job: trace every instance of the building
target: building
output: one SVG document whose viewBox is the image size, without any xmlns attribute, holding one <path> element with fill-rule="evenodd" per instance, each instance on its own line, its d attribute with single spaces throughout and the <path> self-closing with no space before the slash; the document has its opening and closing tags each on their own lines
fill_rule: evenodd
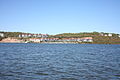
<svg viewBox="0 0 120 80">
<path fill-rule="evenodd" d="M 48 37 L 48 34 L 33 34 L 27 33 L 26 33 L 19 34 L 19 37 L 22 38 L 29 38 L 27 37 L 36 38 L 40 38 L 43 37 L 41 38 L 45 37 L 44 38 Z"/>
<path fill-rule="evenodd" d="M 120 34 L 118 36 L 120 39 Z"/>
<path fill-rule="evenodd" d="M 4 33 L 0 33 L 0 37 L 4 37 Z"/>
<path fill-rule="evenodd" d="M 108 36 L 112 36 L 111 32 L 110 34 L 109 32 Z"/>
<path fill-rule="evenodd" d="M 93 38 L 91 37 L 85 37 L 81 38 L 82 42 L 93 42 Z"/>
<path fill-rule="evenodd" d="M 106 34 L 108 33 L 100 33 L 100 36 L 109 36 L 110 37 L 114 35 L 110 33 Z"/>
<path fill-rule="evenodd" d="M 74 42 L 75 41 L 80 41 L 82 39 L 80 38 L 62 38 L 62 41 L 68 41 L 66 42 L 70 41 Z"/>
<path fill-rule="evenodd" d="M 100 33 L 100 36 L 104 36 L 104 33 Z"/>
<path fill-rule="evenodd" d="M 29 41 L 37 43 L 40 43 L 40 39 L 38 38 L 30 38 Z"/>
<path fill-rule="evenodd" d="M 108 36 L 106 33 L 104 36 Z"/>
<path fill-rule="evenodd" d="M 93 42 L 93 38 L 91 37 L 84 37 L 82 38 L 61 38 L 63 39 L 55 38 L 40 38 L 39 37 L 40 41 L 45 42 Z"/>
</svg>

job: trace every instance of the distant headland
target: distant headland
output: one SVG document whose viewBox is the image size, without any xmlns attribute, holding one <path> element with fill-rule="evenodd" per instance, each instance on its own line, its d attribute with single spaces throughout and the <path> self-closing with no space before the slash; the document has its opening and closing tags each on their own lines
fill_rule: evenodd
<svg viewBox="0 0 120 80">
<path fill-rule="evenodd" d="M 15 32 L 8 32 L 0 31 L 0 43 L 70 43 L 85 44 L 120 44 L 120 34 L 111 33 L 99 32 L 89 32 L 73 33 L 65 33 L 53 35 L 45 34 L 35 34 L 31 33 Z"/>
</svg>

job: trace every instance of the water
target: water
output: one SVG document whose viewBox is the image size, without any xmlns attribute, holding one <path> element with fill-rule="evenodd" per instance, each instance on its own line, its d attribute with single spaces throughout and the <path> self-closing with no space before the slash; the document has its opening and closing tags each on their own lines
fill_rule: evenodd
<svg viewBox="0 0 120 80">
<path fill-rule="evenodd" d="M 26 44 L 16 43 L 0 43 L 0 80 L 120 80 L 120 45 L 108 45 L 90 44 L 36 44 L 30 43 Z"/>
</svg>

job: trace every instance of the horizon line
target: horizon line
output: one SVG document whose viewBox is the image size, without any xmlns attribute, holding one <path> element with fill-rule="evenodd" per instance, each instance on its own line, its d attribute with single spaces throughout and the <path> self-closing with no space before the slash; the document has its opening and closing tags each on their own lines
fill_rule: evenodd
<svg viewBox="0 0 120 80">
<path fill-rule="evenodd" d="M 81 31 L 83 32 L 66 32 L 56 33 L 58 34 L 71 33 L 91 33 L 95 32 L 102 33 L 109 33 L 114 34 L 118 34 L 120 33 L 110 32 L 96 31 L 86 31 L 88 32 L 84 31 L 85 32 Z M 27 32 L 23 31 L 25 32 L 19 31 L 10 31 L 0 30 L 0 32 L 14 32 L 27 33 L 40 34 L 46 34 L 53 35 L 57 35 L 55 34 L 44 33 L 40 33 L 36 32 L 38 33 L 32 32 Z"/>
</svg>

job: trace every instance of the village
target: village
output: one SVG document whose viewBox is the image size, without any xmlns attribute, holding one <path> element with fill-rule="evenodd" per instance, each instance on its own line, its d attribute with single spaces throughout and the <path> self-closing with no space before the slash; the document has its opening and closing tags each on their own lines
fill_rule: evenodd
<svg viewBox="0 0 120 80">
<path fill-rule="evenodd" d="M 0 33 L 0 37 L 4 37 L 1 41 L 0 39 L 0 43 L 93 43 L 94 42 L 93 37 L 94 36 L 80 37 L 65 37 L 61 38 L 57 37 L 51 37 L 47 34 L 38 34 L 26 33 L 22 33 L 20 34 L 16 37 L 5 37 L 5 34 L 4 33 Z M 114 36 L 112 35 L 114 34 L 108 33 L 110 34 L 106 34 L 100 33 L 99 36 L 110 37 Z M 120 38 L 120 35 L 117 36 Z"/>
<path fill-rule="evenodd" d="M 49 39 L 48 34 L 29 34 L 25 33 L 27 34 L 23 33 L 25 34 L 21 34 L 17 37 L 9 37 L 5 38 L 0 41 L 2 43 L 57 43 L 55 42 L 60 43 L 70 43 L 85 42 L 93 42 L 93 38 L 92 37 L 88 37 L 76 38 L 60 38 L 62 39 L 58 38 L 50 38 Z M 0 36 L 3 37 L 4 37 L 4 34 L 2 33 L 0 33 Z"/>
</svg>

